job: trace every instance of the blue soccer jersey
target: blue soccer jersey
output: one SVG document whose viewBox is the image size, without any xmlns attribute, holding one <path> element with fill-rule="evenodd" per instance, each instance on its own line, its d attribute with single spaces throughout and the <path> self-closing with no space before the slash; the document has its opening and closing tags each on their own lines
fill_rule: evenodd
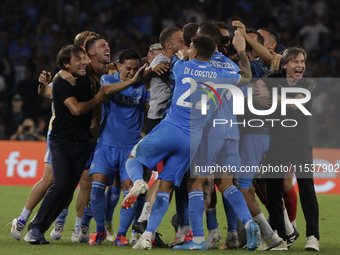
<svg viewBox="0 0 340 255">
<path fill-rule="evenodd" d="M 176 84 L 174 91 L 173 100 L 169 112 L 164 120 L 138 143 L 134 148 L 131 153 L 138 161 L 149 168 L 153 169 L 158 162 L 163 159 L 165 164 L 163 169 L 159 176 L 160 179 L 173 182 L 176 186 L 180 185 L 184 174 L 189 168 L 190 160 L 195 153 L 201 140 L 203 128 L 211 118 L 215 106 L 213 100 L 207 100 L 206 115 L 202 114 L 201 110 L 202 104 L 201 98 L 202 94 L 211 95 L 217 100 L 217 94 L 220 89 L 215 93 L 215 83 L 220 83 L 228 79 L 228 83 L 236 84 L 240 80 L 240 75 L 231 73 L 223 69 L 218 69 L 211 67 L 209 63 L 196 60 L 191 61 L 178 61 L 174 67 L 174 73 Z"/>
<path fill-rule="evenodd" d="M 204 131 L 204 136 L 224 139 L 228 139 L 239 140 L 239 131 L 237 125 L 230 126 L 231 121 L 236 124 L 237 119 L 233 112 L 233 97 L 229 91 L 225 91 L 221 96 L 221 100 L 222 104 L 220 104 L 213 114 L 213 119 L 222 119 L 228 121 L 227 125 L 216 125 L 214 128 L 212 124 L 207 126 Z M 228 70 L 232 74 L 239 74 L 239 67 L 232 61 L 228 57 L 224 56 L 221 52 L 215 52 L 210 60 L 210 65 L 214 67 Z"/>
<path fill-rule="evenodd" d="M 214 101 L 218 100 L 218 93 L 223 91 L 220 88 L 217 92 L 214 88 L 216 84 L 220 84 L 222 82 L 233 85 L 237 84 L 240 78 L 240 75 L 236 73 L 232 73 L 224 69 L 218 69 L 211 66 L 208 62 L 203 62 L 195 59 L 190 61 L 178 61 L 174 67 L 174 72 L 176 85 L 173 97 L 173 101 L 168 114 L 164 121 L 169 122 L 182 128 L 185 132 L 198 138 L 201 138 L 202 134 L 202 129 L 211 118 L 215 108 Z M 207 100 L 206 110 L 206 116 L 202 112 L 202 96 L 203 94 L 207 95 L 207 98 L 212 96 L 214 100 Z"/>
<path fill-rule="evenodd" d="M 110 146 L 123 147 L 132 147 L 141 139 L 141 131 L 144 120 L 144 108 L 146 100 L 149 98 L 149 93 L 145 88 L 143 82 L 138 82 L 118 93 L 113 94 L 109 96 L 107 101 L 102 104 L 102 118 L 99 130 L 98 143 Z M 101 88 L 105 84 L 118 83 L 120 82 L 119 73 L 112 75 L 104 75 L 101 77 L 100 84 Z"/>
</svg>

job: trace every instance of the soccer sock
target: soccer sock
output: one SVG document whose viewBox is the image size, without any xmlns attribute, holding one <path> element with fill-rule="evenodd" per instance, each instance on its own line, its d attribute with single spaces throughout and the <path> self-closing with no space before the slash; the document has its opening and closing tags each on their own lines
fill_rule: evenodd
<svg viewBox="0 0 340 255">
<path fill-rule="evenodd" d="M 59 215 L 57 218 L 57 220 L 65 222 L 67 216 L 69 212 L 69 210 L 67 209 L 63 209 L 63 210 Z"/>
<path fill-rule="evenodd" d="M 128 159 L 125 165 L 128 176 L 129 176 L 133 183 L 138 180 L 143 180 L 143 174 L 144 172 L 142 164 L 136 159 L 135 158 L 131 158 L 129 159 Z"/>
<path fill-rule="evenodd" d="M 23 221 L 27 222 L 30 215 L 31 215 L 32 211 L 27 210 L 25 207 L 24 207 L 22 212 L 19 217 L 19 220 L 25 220 Z"/>
<path fill-rule="evenodd" d="M 189 214 L 192 232 L 194 237 L 193 241 L 199 244 L 203 241 L 205 241 L 204 236 L 203 222 L 204 202 L 203 191 L 198 190 L 194 190 L 194 191 L 189 192 Z"/>
<path fill-rule="evenodd" d="M 284 213 L 284 221 L 285 225 L 286 235 L 289 236 L 294 233 L 294 229 L 292 224 L 291 223 L 289 219 L 289 218 L 286 208 L 283 213 Z"/>
<path fill-rule="evenodd" d="M 295 220 L 290 223 L 294 226 L 292 227 L 295 227 L 296 230 L 297 228 L 296 220 Z"/>
<path fill-rule="evenodd" d="M 235 212 L 238 217 L 242 222 L 245 226 L 245 229 L 247 229 L 252 218 L 249 210 L 245 201 L 242 193 L 233 185 L 232 185 L 224 191 L 223 196 L 225 198 L 228 200 Z"/>
<path fill-rule="evenodd" d="M 288 213 L 290 222 L 294 221 L 296 219 L 297 211 L 297 201 L 298 203 L 296 191 L 294 187 L 294 185 L 289 191 L 284 193 L 283 196 L 285 203 L 286 208 Z"/>
<path fill-rule="evenodd" d="M 125 237 L 128 229 L 132 221 L 135 214 L 135 212 L 136 206 L 134 205 L 127 209 L 120 208 L 120 223 L 117 235 L 117 237 L 121 236 L 121 235 Z M 125 197 L 129 192 L 129 190 L 123 190 L 123 196 Z"/>
<path fill-rule="evenodd" d="M 170 194 L 166 192 L 157 192 L 156 198 L 151 211 L 150 217 L 148 223 L 147 228 L 144 232 L 151 232 L 153 235 L 160 224 L 169 206 L 169 200 Z"/>
<path fill-rule="evenodd" d="M 182 182 L 181 186 L 175 188 L 176 207 L 177 215 L 178 222 L 181 227 L 188 226 L 189 226 L 189 213 L 188 206 L 189 208 L 188 201 L 188 193 L 187 184 L 184 182 Z"/>
<path fill-rule="evenodd" d="M 145 202 L 143 206 L 143 209 L 141 214 L 138 220 L 138 222 L 141 222 L 145 220 L 148 220 L 149 210 L 150 203 L 149 202 Z"/>
<path fill-rule="evenodd" d="M 81 224 L 82 220 L 82 218 L 78 217 L 76 217 L 75 229 L 74 232 L 75 234 L 79 234 L 79 228 Z"/>
<path fill-rule="evenodd" d="M 91 206 L 91 201 L 90 203 L 89 201 L 88 206 L 85 207 L 84 210 L 82 221 L 83 222 L 87 224 L 88 225 L 89 225 L 91 220 L 93 217 Z"/>
<path fill-rule="evenodd" d="M 213 230 L 218 228 L 218 224 L 216 214 L 216 208 L 210 208 L 206 211 L 206 215 L 207 229 L 210 230 L 208 231 Z"/>
<path fill-rule="evenodd" d="M 182 235 L 186 235 L 189 230 L 190 230 L 190 226 L 188 224 L 187 226 L 183 226 L 182 228 L 181 225 L 178 229 L 178 233 Z"/>
<path fill-rule="evenodd" d="M 263 213 L 261 213 L 257 215 L 252 219 L 259 225 L 261 233 L 266 241 L 267 241 L 266 238 L 270 236 L 272 236 L 271 235 L 273 231 L 266 219 Z"/>
<path fill-rule="evenodd" d="M 146 194 L 142 194 L 140 195 L 139 195 L 136 201 L 136 208 L 134 217 L 133 222 L 139 221 L 138 220 L 141 215 L 144 208 L 144 206 L 146 199 L 147 199 Z"/>
<path fill-rule="evenodd" d="M 105 196 L 106 198 L 106 206 L 105 217 L 105 221 L 107 221 L 112 222 L 114 210 L 119 200 L 120 196 L 120 189 L 112 185 L 110 185 L 107 189 Z"/>
<path fill-rule="evenodd" d="M 96 181 L 92 181 L 91 202 L 91 208 L 93 216 L 96 222 L 96 226 L 97 226 L 96 232 L 99 233 L 105 232 L 104 215 L 105 210 L 106 212 L 106 207 L 105 194 L 106 184 L 102 182 Z"/>
<path fill-rule="evenodd" d="M 227 220 L 228 226 L 228 231 L 233 231 L 233 230 L 237 231 L 238 227 L 238 218 L 232 206 L 228 200 L 224 197 L 221 199 L 223 200 L 223 204 Z"/>
</svg>

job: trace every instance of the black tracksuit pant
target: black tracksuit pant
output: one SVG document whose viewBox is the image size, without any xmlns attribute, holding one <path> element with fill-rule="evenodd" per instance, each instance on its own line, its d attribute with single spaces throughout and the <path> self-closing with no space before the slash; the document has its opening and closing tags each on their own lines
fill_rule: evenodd
<svg viewBox="0 0 340 255">
<path fill-rule="evenodd" d="M 86 141 L 80 142 L 67 140 L 69 139 L 56 138 L 56 140 L 50 140 L 50 148 L 53 177 L 53 183 L 44 198 L 33 224 L 33 228 L 39 229 L 41 233 L 44 233 L 50 226 L 62 211 L 70 199 L 73 195 L 73 193 L 77 186 L 84 170 L 88 147 L 88 142 Z"/>
<path fill-rule="evenodd" d="M 318 202 L 315 193 L 313 175 L 311 164 L 313 164 L 312 147 L 308 145 L 287 145 L 271 144 L 271 145 L 266 157 L 266 162 L 268 166 L 288 166 L 289 161 L 290 162 L 295 172 L 299 188 L 300 200 L 306 223 L 306 236 L 314 235 L 319 240 L 319 213 Z M 273 230 L 277 230 L 280 237 L 285 239 L 287 238 L 285 230 L 282 199 L 284 190 L 283 189 L 283 175 L 279 173 L 267 174 L 268 179 L 266 179 L 267 186 L 268 202 L 269 203 L 268 208 L 270 216 L 270 224 Z"/>
</svg>

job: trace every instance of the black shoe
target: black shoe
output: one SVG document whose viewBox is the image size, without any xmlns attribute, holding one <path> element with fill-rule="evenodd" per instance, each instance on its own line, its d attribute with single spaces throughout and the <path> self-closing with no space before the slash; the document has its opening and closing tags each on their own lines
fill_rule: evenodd
<svg viewBox="0 0 340 255">
<path fill-rule="evenodd" d="M 30 243 L 33 244 L 41 244 L 40 241 L 41 241 L 40 238 L 40 230 L 39 230 L 35 228 L 34 228 L 30 230 L 25 237 L 25 241 Z"/>
<path fill-rule="evenodd" d="M 50 244 L 50 242 L 46 240 L 44 235 L 42 232 L 39 237 L 40 239 L 40 244 L 42 245 L 46 244 Z"/>
<path fill-rule="evenodd" d="M 155 235 L 155 241 L 154 239 L 155 243 L 155 246 L 158 248 L 165 248 L 167 247 L 165 243 L 161 240 L 160 236 L 162 236 L 160 233 L 156 232 Z"/>
<path fill-rule="evenodd" d="M 137 232 L 141 234 L 143 234 L 145 230 L 147 227 L 147 222 L 149 221 L 145 220 L 141 222 L 136 222 L 132 225 L 132 229 Z"/>
<path fill-rule="evenodd" d="M 299 233 L 295 227 L 293 227 L 294 229 L 293 235 L 292 233 L 291 235 L 287 237 L 287 248 L 289 249 L 292 245 L 294 241 L 296 241 L 299 236 Z"/>
</svg>

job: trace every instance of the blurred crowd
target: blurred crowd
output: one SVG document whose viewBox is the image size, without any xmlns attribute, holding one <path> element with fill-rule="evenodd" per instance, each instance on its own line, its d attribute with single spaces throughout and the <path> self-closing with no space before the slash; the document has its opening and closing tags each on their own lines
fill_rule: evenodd
<svg viewBox="0 0 340 255">
<path fill-rule="evenodd" d="M 172 0 L 99 0 L 95 1 L 61 0 L 52 1 L 30 0 L 2 0 L 0 6 L 0 139 L 9 139 L 13 134 L 17 134 L 24 119 L 29 118 L 34 120 L 36 134 L 46 135 L 50 114 L 50 102 L 37 95 L 38 76 L 42 70 L 48 70 L 53 74 L 58 71 L 55 61 L 55 57 L 62 46 L 72 43 L 75 35 L 83 30 L 90 30 L 105 36 L 110 45 L 112 61 L 116 60 L 120 50 L 127 48 L 137 49 L 141 56 L 146 56 L 149 46 L 157 42 L 160 31 L 166 27 L 176 26 L 181 28 L 189 22 L 223 21 L 229 24 L 231 36 L 235 28 L 231 27 L 231 21 L 240 20 L 249 28 L 270 27 L 279 33 L 280 43 L 279 52 L 287 47 L 297 45 L 303 46 L 308 52 L 306 76 L 318 78 L 336 78 L 340 76 L 340 17 L 337 13 L 340 9 L 340 2 L 336 0 L 294 0 L 289 1 L 267 0 L 258 1 L 242 0 L 219 1 L 215 0 L 188 0 L 184 1 Z M 340 136 L 337 131 L 340 126 L 340 104 L 338 99 L 340 95 L 340 81 L 324 79 L 314 103 L 314 116 L 311 124 L 314 147 L 340 147 Z"/>
</svg>

